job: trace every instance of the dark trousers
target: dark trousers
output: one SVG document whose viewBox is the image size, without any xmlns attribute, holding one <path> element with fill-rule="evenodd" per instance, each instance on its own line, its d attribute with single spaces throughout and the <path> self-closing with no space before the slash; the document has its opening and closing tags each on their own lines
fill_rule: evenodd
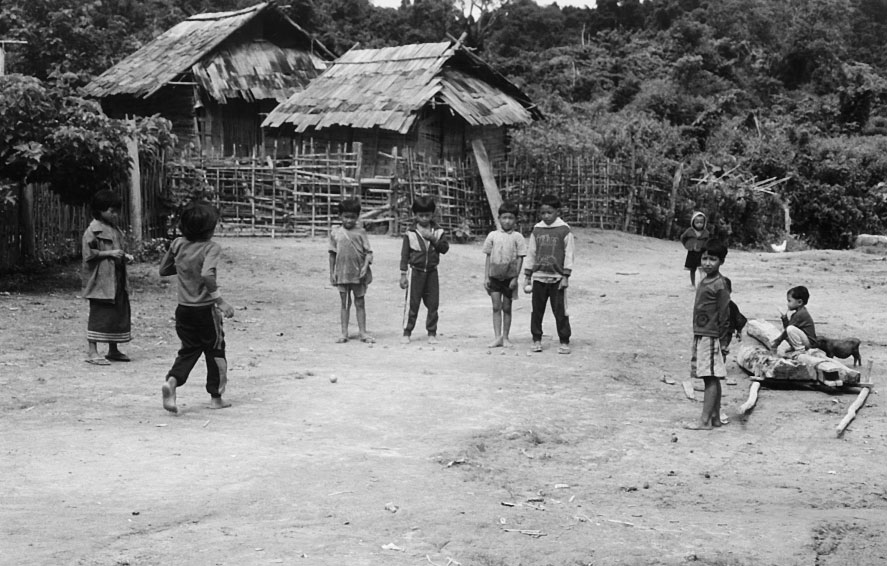
<svg viewBox="0 0 887 566">
<path fill-rule="evenodd" d="M 213 305 L 197 307 L 179 305 L 176 310 L 176 331 L 181 341 L 181 346 L 174 364 L 168 373 L 168 377 L 175 377 L 179 386 L 184 385 L 187 381 L 190 373 L 203 353 L 207 369 L 206 390 L 212 397 L 220 397 L 218 390 L 220 382 L 220 372 L 215 358 L 225 358 L 225 345 L 222 327 L 222 315 Z"/>
<path fill-rule="evenodd" d="M 569 318 L 566 312 L 565 289 L 559 289 L 560 282 L 544 283 L 534 280 L 532 290 L 532 301 L 531 332 L 533 341 L 540 341 L 543 334 L 542 323 L 547 303 L 550 302 L 555 319 L 559 341 L 564 344 L 569 344 L 571 333 Z"/>
<path fill-rule="evenodd" d="M 420 305 L 423 301 L 427 310 L 426 325 L 428 335 L 436 335 L 438 322 L 439 294 L 439 280 L 437 270 L 426 272 L 416 269 L 411 269 L 411 275 L 409 301 L 409 310 L 407 322 L 403 332 L 405 336 L 411 335 L 417 320 Z"/>
</svg>

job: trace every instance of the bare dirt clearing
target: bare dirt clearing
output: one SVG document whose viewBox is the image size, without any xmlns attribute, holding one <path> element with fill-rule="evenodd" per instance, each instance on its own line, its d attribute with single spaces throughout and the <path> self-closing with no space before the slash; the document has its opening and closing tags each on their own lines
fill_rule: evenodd
<svg viewBox="0 0 887 566">
<path fill-rule="evenodd" d="M 400 240 L 374 235 L 375 278 L 367 297 L 369 328 L 379 342 L 337 344 L 338 296 L 328 284 L 326 240 L 221 239 L 227 261 L 219 280 L 237 315 L 226 324 L 231 381 L 226 395 L 233 408 L 210 411 L 200 364 L 179 393 L 180 417 L 162 410 L 159 387 L 178 346 L 172 322 L 176 291 L 145 264 L 131 270 L 134 342 L 123 348 L 134 362 L 99 368 L 84 363 L 86 306 L 70 277 L 59 277 L 47 292 L 22 292 L 0 281 L 0 339 L 0 406 L 1 564 L 153 565 L 204 564 L 447 565 L 628 565 L 632 564 L 801 565 L 883 564 L 887 559 L 886 411 L 876 393 L 841 440 L 833 432 L 854 396 L 807 389 L 763 389 L 756 410 L 716 432 L 685 432 L 680 424 L 697 416 L 701 406 L 686 399 L 679 383 L 686 378 L 692 297 L 680 244 L 615 233 L 580 229 L 569 306 L 574 335 L 572 356 L 558 355 L 547 339 L 545 352 L 528 356 L 530 300 L 524 295 L 515 304 L 512 350 L 484 348 L 492 337 L 489 300 L 482 288 L 483 259 L 479 244 L 454 246 L 441 262 L 441 344 L 430 347 L 417 329 L 413 345 L 399 345 L 403 295 L 397 286 Z M 863 360 L 873 359 L 876 384 L 887 368 L 882 329 L 887 328 L 886 263 L 881 256 L 849 252 L 748 253 L 732 250 L 723 269 L 734 284 L 734 299 L 749 317 L 774 318 L 788 287 L 805 283 L 811 290 L 810 310 L 822 335 L 861 337 Z M 730 362 L 738 386 L 724 386 L 724 407 L 730 414 L 747 396 L 748 379 Z M 550 311 L 544 329 L 554 331 Z"/>
</svg>

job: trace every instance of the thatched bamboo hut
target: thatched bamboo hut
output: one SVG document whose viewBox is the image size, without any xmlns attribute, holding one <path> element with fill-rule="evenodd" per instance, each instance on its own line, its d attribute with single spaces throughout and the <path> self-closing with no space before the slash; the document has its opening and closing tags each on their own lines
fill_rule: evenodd
<svg viewBox="0 0 887 566">
<path fill-rule="evenodd" d="M 322 72 L 334 56 L 304 30 L 269 2 L 236 11 L 197 14 L 176 25 L 92 81 L 85 89 L 87 96 L 98 98 L 105 112 L 114 117 L 162 115 L 170 120 L 182 146 L 192 145 L 201 151 L 228 154 L 248 154 L 256 145 L 262 145 L 261 123 L 267 113 Z"/>
<path fill-rule="evenodd" d="M 294 94 L 270 113 L 262 125 L 267 135 L 293 139 L 298 143 L 310 139 L 321 145 L 361 143 L 363 150 L 363 174 L 368 177 L 380 173 L 376 168 L 378 151 L 391 151 L 394 147 L 407 148 L 432 160 L 454 159 L 461 160 L 470 153 L 473 139 L 482 139 L 491 159 L 504 156 L 507 150 L 507 128 L 530 123 L 541 116 L 539 110 L 521 90 L 458 42 L 441 42 L 375 49 L 352 50 L 346 53 L 303 90 Z"/>
</svg>

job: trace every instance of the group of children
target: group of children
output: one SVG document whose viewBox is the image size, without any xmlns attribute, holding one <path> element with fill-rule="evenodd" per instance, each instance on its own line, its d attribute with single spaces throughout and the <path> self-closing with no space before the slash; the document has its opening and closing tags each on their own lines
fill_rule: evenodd
<svg viewBox="0 0 887 566">
<path fill-rule="evenodd" d="M 510 347 L 511 305 L 519 290 L 519 278 L 522 270 L 526 279 L 525 291 L 532 294 L 531 332 L 533 339 L 532 352 L 542 352 L 542 322 L 547 303 L 552 305 L 559 341 L 558 353 L 569 354 L 571 332 L 566 303 L 566 292 L 573 262 L 574 238 L 569 226 L 559 216 L 560 201 L 556 195 L 544 195 L 540 201 L 540 222 L 534 227 L 528 246 L 522 234 L 516 231 L 518 207 L 511 203 L 504 203 L 498 210 L 499 228 L 488 235 L 481 249 L 486 256 L 484 286 L 492 300 L 494 337 L 490 347 Z M 400 263 L 400 286 L 405 292 L 402 343 L 410 344 L 420 307 L 424 303 L 427 313 L 425 327 L 430 345 L 437 343 L 440 256 L 447 253 L 449 246 L 443 231 L 433 219 L 436 206 L 431 196 L 416 196 L 412 204 L 415 221 L 403 236 Z M 342 225 L 331 231 L 329 243 L 331 283 L 338 288 L 341 300 L 340 320 L 342 333 L 337 342 L 348 342 L 348 325 L 352 296 L 355 305 L 360 339 L 365 342 L 375 341 L 366 332 L 365 293 L 370 280 L 369 269 L 373 255 L 365 230 L 357 225 L 361 204 L 355 199 L 346 199 L 339 204 Z"/>
<path fill-rule="evenodd" d="M 570 354 L 571 327 L 567 310 L 567 292 L 573 264 L 574 238 L 568 224 L 559 217 L 560 201 L 556 195 L 547 194 L 540 199 L 540 221 L 534 227 L 528 243 L 516 229 L 518 207 L 506 202 L 498 210 L 499 228 L 488 235 L 481 250 L 486 255 L 484 285 L 492 300 L 494 340 L 489 347 L 510 346 L 511 306 L 518 293 L 521 271 L 525 278 L 524 292 L 532 294 L 531 335 L 533 352 L 542 352 L 542 322 L 548 303 L 554 314 L 560 354 Z M 213 409 L 231 406 L 222 399 L 227 383 L 227 365 L 222 317 L 231 318 L 235 310 L 221 297 L 216 279 L 222 247 L 212 239 L 219 218 L 216 209 L 206 202 L 189 203 L 180 216 L 181 236 L 173 241 L 160 264 L 160 276 L 177 276 L 179 291 L 174 325 L 182 344 L 161 388 L 163 408 L 177 414 L 176 389 L 184 384 L 202 354 L 207 368 L 206 387 Z M 91 204 L 93 219 L 83 236 L 84 295 L 89 301 L 87 362 L 100 365 L 130 361 L 117 345 L 131 340 L 130 312 L 126 265 L 133 258 L 124 252 L 124 237 L 119 225 L 122 200 L 113 191 L 103 190 L 94 194 Z M 688 250 L 686 265 L 694 285 L 697 267 L 705 275 L 696 288 L 692 324 L 691 376 L 704 380 L 704 402 L 699 420 L 685 425 L 692 430 L 707 430 L 724 425 L 721 418 L 721 380 L 726 378 L 726 358 L 732 334 L 730 307 L 731 283 L 720 271 L 728 253 L 725 244 L 710 238 L 700 212 L 681 238 Z M 400 287 L 406 291 L 402 343 L 409 344 L 421 303 L 427 308 L 426 327 L 429 343 L 436 343 L 439 297 L 438 265 L 449 246 L 443 230 L 434 222 L 435 202 L 430 196 L 416 196 L 411 206 L 416 220 L 403 236 L 400 264 Z M 338 205 L 342 224 L 330 232 L 329 247 L 330 282 L 339 290 L 341 334 L 337 342 L 347 342 L 351 302 L 355 304 L 360 340 L 371 344 L 375 339 L 367 332 L 365 295 L 372 278 L 373 253 L 365 230 L 357 225 L 361 207 L 357 199 L 345 199 Z M 771 346 L 785 354 L 817 346 L 814 323 L 806 308 L 810 292 L 803 286 L 788 290 L 787 305 L 793 316 L 782 315 L 784 331 Z M 109 343 L 108 354 L 101 358 L 96 347 L 99 342 Z"/>
<path fill-rule="evenodd" d="M 704 385 L 704 395 L 702 413 L 697 421 L 685 424 L 685 428 L 693 430 L 708 430 L 722 426 L 724 422 L 721 417 L 721 381 L 727 377 L 726 366 L 726 355 L 735 329 L 731 307 L 732 284 L 729 279 L 721 274 L 720 270 L 725 261 L 728 250 L 722 242 L 712 239 L 706 227 L 705 215 L 698 211 L 691 217 L 691 226 L 680 237 L 687 251 L 685 267 L 690 270 L 691 285 L 696 287 L 693 311 L 693 342 L 691 352 L 691 377 L 703 379 Z M 806 308 L 809 298 L 809 290 L 802 285 L 787 290 L 787 309 L 792 312 L 791 317 L 781 313 L 781 320 L 784 331 L 768 346 L 785 357 L 818 346 L 814 323 Z M 705 277 L 696 286 L 695 275 L 698 268 Z"/>
</svg>

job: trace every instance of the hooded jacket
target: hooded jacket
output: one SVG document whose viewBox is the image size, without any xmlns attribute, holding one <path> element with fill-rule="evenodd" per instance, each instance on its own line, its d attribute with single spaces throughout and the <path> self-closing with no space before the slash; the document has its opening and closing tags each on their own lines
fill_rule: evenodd
<svg viewBox="0 0 887 566">
<path fill-rule="evenodd" d="M 680 241 L 688 251 L 701 252 L 706 243 L 710 237 L 710 233 L 707 227 L 707 219 L 704 213 L 700 212 L 696 212 L 691 216 L 690 227 L 681 234 Z M 697 232 L 693 225 L 693 223 L 697 217 L 703 218 L 703 229 Z"/>
</svg>

